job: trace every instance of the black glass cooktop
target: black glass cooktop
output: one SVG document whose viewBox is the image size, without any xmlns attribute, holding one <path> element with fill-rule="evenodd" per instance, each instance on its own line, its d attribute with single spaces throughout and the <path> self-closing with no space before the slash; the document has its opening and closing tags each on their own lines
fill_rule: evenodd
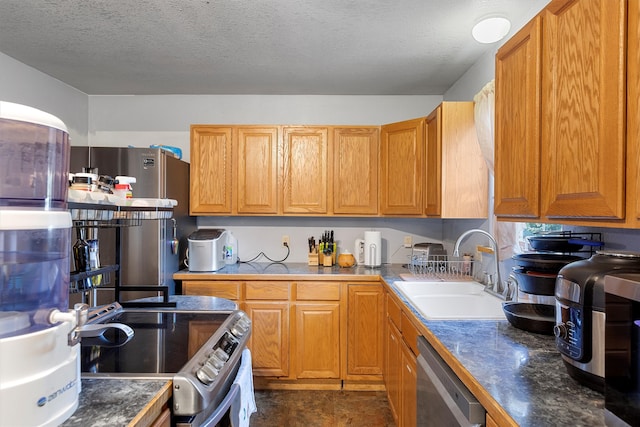
<svg viewBox="0 0 640 427">
<path fill-rule="evenodd" d="M 123 311 L 105 323 L 122 323 L 134 329 L 134 336 L 128 339 L 125 333 L 117 329 L 108 329 L 100 337 L 82 338 L 81 344 L 81 369 L 84 376 L 95 376 L 92 374 L 103 374 L 108 376 L 169 375 L 178 372 L 214 333 L 228 317 L 230 313 L 198 312 L 138 311 Z"/>
</svg>

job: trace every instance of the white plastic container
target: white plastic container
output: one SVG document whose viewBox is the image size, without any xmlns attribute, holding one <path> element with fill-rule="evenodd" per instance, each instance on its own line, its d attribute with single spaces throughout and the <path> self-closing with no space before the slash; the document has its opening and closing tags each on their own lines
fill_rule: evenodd
<svg viewBox="0 0 640 427">
<path fill-rule="evenodd" d="M 231 231 L 227 231 L 227 239 L 224 248 L 224 255 L 225 264 L 231 265 L 238 263 L 238 241 Z"/>
</svg>

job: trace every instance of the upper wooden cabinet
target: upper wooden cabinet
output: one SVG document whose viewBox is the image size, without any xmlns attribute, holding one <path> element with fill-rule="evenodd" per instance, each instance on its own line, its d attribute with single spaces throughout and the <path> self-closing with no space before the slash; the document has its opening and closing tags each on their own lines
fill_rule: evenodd
<svg viewBox="0 0 640 427">
<path fill-rule="evenodd" d="M 627 180 L 627 202 L 628 222 L 636 228 L 640 223 L 640 181 L 640 105 L 638 101 L 640 97 L 640 1 L 630 1 L 628 9 L 628 36 L 627 75 Z"/>
<path fill-rule="evenodd" d="M 236 130 L 238 134 L 236 147 L 237 151 L 236 155 L 237 163 L 236 172 L 237 182 L 235 186 L 237 197 L 237 212 L 241 214 L 276 214 L 278 210 L 277 198 L 278 190 L 278 131 L 277 127 L 241 127 Z"/>
<path fill-rule="evenodd" d="M 328 127 L 284 127 L 283 131 L 282 168 L 283 184 L 282 189 L 283 214 L 326 214 L 328 210 Z"/>
<path fill-rule="evenodd" d="M 375 127 L 355 128 L 351 127 L 345 128 L 332 128 L 333 134 L 333 213 L 338 214 L 375 215 L 378 211 L 378 172 L 379 150 L 379 128 Z"/>
<path fill-rule="evenodd" d="M 547 171 L 542 174 L 543 214 L 550 218 L 588 218 L 621 219 L 625 217 L 625 123 L 626 77 L 625 62 L 627 21 L 625 0 L 597 0 L 561 1 L 555 0 L 548 5 L 543 16 L 542 99 L 542 165 Z"/>
<path fill-rule="evenodd" d="M 499 51 L 496 60 L 496 214 L 505 218 L 532 218 L 544 221 L 592 224 L 621 226 L 625 217 L 626 143 L 626 78 L 627 0 L 553 0 L 542 12 Z M 539 165 L 537 159 L 536 139 L 539 145 Z"/>
<path fill-rule="evenodd" d="M 496 55 L 495 108 L 495 181 L 495 214 L 502 217 L 527 218 L 538 218 L 540 214 L 540 162 L 541 66 L 541 44 L 542 18 L 538 16 L 525 26 L 500 48 Z"/>
<path fill-rule="evenodd" d="M 190 209 L 192 215 L 209 214 L 277 214 L 278 165 L 277 160 L 278 127 L 194 125 L 191 128 L 191 156 Z"/>
<path fill-rule="evenodd" d="M 380 213 L 390 215 L 421 215 L 423 211 L 423 194 L 422 179 L 424 163 L 423 159 L 425 150 L 424 141 L 425 117 L 411 120 L 389 124 L 381 126 L 380 151 Z"/>
<path fill-rule="evenodd" d="M 362 216 L 392 215 L 417 217 L 434 216 L 442 218 L 483 218 L 487 216 L 487 172 L 477 142 L 473 117 L 473 102 L 446 102 L 439 106 L 428 119 L 421 118 L 380 126 L 275 126 L 241 125 L 191 125 L 191 173 L 190 214 L 195 215 L 311 215 Z M 430 153 L 425 161 L 426 149 Z"/>
<path fill-rule="evenodd" d="M 488 168 L 481 152 L 474 123 L 474 102 L 442 102 L 426 119 L 426 143 L 425 210 L 427 215 L 443 218 L 486 218 L 488 214 Z"/>
<path fill-rule="evenodd" d="M 223 126 L 192 125 L 190 149 L 191 157 L 190 180 L 190 214 L 194 215 L 210 213 L 225 214 L 232 214 L 232 127 Z"/>
</svg>

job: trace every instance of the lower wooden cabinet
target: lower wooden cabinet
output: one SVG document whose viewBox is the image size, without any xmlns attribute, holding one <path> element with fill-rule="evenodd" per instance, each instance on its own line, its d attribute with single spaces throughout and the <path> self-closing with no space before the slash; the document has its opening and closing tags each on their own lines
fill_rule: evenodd
<svg viewBox="0 0 640 427">
<path fill-rule="evenodd" d="M 401 335 L 398 329 L 389 318 L 387 325 L 386 344 L 385 342 L 386 353 L 385 374 L 384 376 L 386 389 L 391 411 L 398 425 L 400 425 L 401 397 L 401 373 L 399 368 L 402 364 L 401 345 Z"/>
<path fill-rule="evenodd" d="M 416 356 L 412 350 L 413 345 L 409 342 L 418 335 L 416 329 L 409 323 L 398 305 L 387 294 L 387 324 L 385 346 L 386 361 L 384 378 L 391 410 L 397 425 L 401 427 L 415 427 L 417 420 L 417 363 Z"/>
<path fill-rule="evenodd" d="M 295 328 L 296 378 L 319 379 L 340 379 L 340 302 L 334 303 L 295 303 Z"/>
<path fill-rule="evenodd" d="M 417 361 L 416 357 L 406 343 L 403 342 L 401 352 L 400 382 L 401 386 L 400 421 L 399 425 L 410 427 L 417 425 Z"/>
<path fill-rule="evenodd" d="M 244 304 L 244 310 L 252 321 L 252 332 L 249 341 L 249 347 L 252 353 L 253 374 L 257 376 L 289 377 L 289 335 L 289 302 L 259 302 L 249 301 Z"/>
<path fill-rule="evenodd" d="M 262 377 L 269 388 L 315 388 L 383 389 L 382 371 L 384 358 L 384 293 L 381 283 L 351 283 L 327 281 L 303 281 L 295 282 L 262 280 L 241 281 L 185 280 L 182 287 L 184 294 L 223 297 L 234 300 L 252 319 L 252 333 L 248 345 L 252 352 L 253 373 L 255 377 Z"/>
<path fill-rule="evenodd" d="M 182 286 L 182 295 L 202 295 L 228 299 L 236 303 L 238 303 L 240 299 L 240 290 L 241 282 L 229 281 L 192 280 L 188 281 L 183 281 Z"/>
<path fill-rule="evenodd" d="M 383 350 L 384 324 L 384 293 L 382 287 L 379 283 L 372 284 L 348 284 L 347 299 L 347 356 L 346 379 L 361 379 L 366 375 L 372 380 L 381 380 L 384 356 Z"/>
</svg>

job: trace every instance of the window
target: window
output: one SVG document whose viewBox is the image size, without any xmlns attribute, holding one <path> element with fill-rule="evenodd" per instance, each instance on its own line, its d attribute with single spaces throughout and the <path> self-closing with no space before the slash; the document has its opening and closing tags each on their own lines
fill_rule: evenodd
<svg viewBox="0 0 640 427">
<path fill-rule="evenodd" d="M 514 253 L 523 253 L 531 250 L 528 243 L 527 237 L 532 235 L 539 234 L 557 232 L 563 231 L 563 226 L 559 224 L 528 223 L 527 223 L 516 223 L 516 236 L 517 240 L 514 246 Z"/>
</svg>

